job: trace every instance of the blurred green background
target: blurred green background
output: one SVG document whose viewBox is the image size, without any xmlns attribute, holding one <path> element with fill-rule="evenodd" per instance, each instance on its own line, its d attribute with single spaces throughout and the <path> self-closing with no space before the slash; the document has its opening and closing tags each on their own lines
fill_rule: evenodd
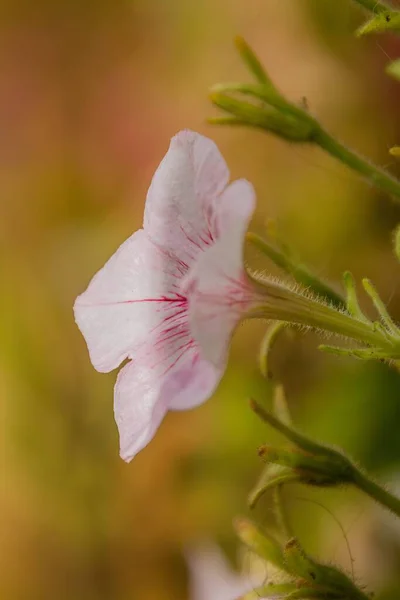
<svg viewBox="0 0 400 600">
<path fill-rule="evenodd" d="M 364 16 L 350 0 L 36 0 L 2 0 L 0 7 L 0 142 L 1 343 L 0 384 L 1 394 L 0 597 L 12 600 L 182 600 L 187 597 L 187 574 L 181 548 L 204 538 L 217 540 L 234 560 L 237 547 L 231 525 L 234 515 L 246 512 L 246 497 L 261 468 L 256 446 L 278 438 L 249 411 L 246 398 L 270 399 L 271 387 L 257 374 L 256 355 L 262 331 L 259 324 L 244 324 L 234 337 L 229 369 L 214 399 L 192 412 L 169 414 L 154 440 L 129 466 L 120 461 L 112 404 L 115 373 L 101 375 L 92 368 L 82 336 L 73 322 L 72 306 L 75 298 L 121 242 L 141 225 L 145 196 L 152 174 L 167 149 L 170 137 L 182 128 L 192 128 L 216 139 L 230 166 L 233 178 L 246 177 L 255 184 L 259 200 L 253 228 L 262 233 L 272 217 L 286 240 L 320 276 L 338 282 L 345 268 L 374 280 L 394 317 L 400 320 L 399 266 L 391 253 L 392 231 L 400 220 L 400 208 L 317 149 L 289 145 L 259 132 L 211 128 L 204 119 L 214 113 L 207 98 L 208 87 L 219 81 L 248 78 L 232 45 L 233 36 L 240 33 L 252 44 L 279 87 L 295 102 L 306 97 L 311 110 L 333 133 L 400 176 L 400 170 L 387 150 L 400 141 L 400 86 L 382 74 L 385 63 L 400 55 L 400 43 L 390 36 L 356 41 L 352 33 Z M 317 352 L 318 336 L 309 334 L 280 342 L 271 361 L 274 377 L 284 383 L 295 420 L 319 439 L 341 446 L 394 487 L 400 486 L 400 376 L 383 365 L 328 357 Z M 357 580 L 379 590 L 400 584 L 400 527 L 369 501 L 355 492 L 294 489 L 288 495 L 294 527 L 308 551 L 351 569 L 343 535 L 330 515 L 308 498 L 324 504 L 340 520 L 349 537 Z M 272 521 L 269 498 L 256 511 L 262 524 Z M 251 253 L 248 261 L 276 274 L 274 267 Z"/>
</svg>

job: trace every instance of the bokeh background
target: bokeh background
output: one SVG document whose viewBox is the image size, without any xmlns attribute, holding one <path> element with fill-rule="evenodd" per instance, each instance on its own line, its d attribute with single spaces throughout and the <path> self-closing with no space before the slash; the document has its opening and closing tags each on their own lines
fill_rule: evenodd
<svg viewBox="0 0 400 600">
<path fill-rule="evenodd" d="M 356 40 L 352 34 L 364 15 L 350 0 L 61 0 L 2 0 L 0 7 L 0 121 L 1 365 L 0 597 L 12 600 L 182 600 L 188 597 L 188 574 L 181 549 L 205 539 L 217 540 L 235 563 L 237 545 L 231 525 L 234 515 L 246 513 L 246 496 L 261 470 L 256 448 L 263 442 L 278 442 L 276 435 L 257 420 L 248 407 L 248 396 L 269 402 L 272 386 L 257 373 L 256 358 L 262 331 L 259 324 L 244 324 L 234 337 L 228 372 L 212 400 L 192 412 L 169 414 L 152 443 L 129 466 L 120 461 L 112 401 L 115 373 L 100 375 L 91 366 L 83 339 L 73 321 L 72 302 L 122 241 L 141 225 L 145 195 L 152 175 L 175 132 L 189 127 L 216 139 L 231 168 L 232 177 L 246 177 L 254 183 L 259 198 L 253 229 L 264 232 L 270 219 L 300 257 L 322 277 L 338 282 L 345 268 L 374 280 L 396 319 L 400 320 L 399 266 L 392 253 L 392 232 L 400 220 L 400 208 L 317 149 L 289 145 L 258 131 L 219 129 L 206 124 L 206 117 L 214 114 L 206 93 L 214 82 L 248 78 L 232 45 L 233 36 L 240 33 L 252 44 L 277 84 L 294 102 L 306 98 L 311 110 L 333 133 L 399 175 L 400 171 L 387 149 L 400 141 L 400 86 L 382 74 L 385 63 L 400 55 L 400 45 L 393 36 Z M 339 445 L 393 487 L 400 486 L 400 376 L 385 366 L 325 356 L 317 352 L 318 336 L 309 334 L 281 340 L 272 357 L 273 378 L 283 382 L 295 421 L 318 439 Z M 350 543 L 357 580 L 380 591 L 400 584 L 400 527 L 362 495 L 342 490 L 331 492 L 294 488 L 286 495 L 295 529 L 307 549 L 319 557 L 352 568 L 343 533 L 325 507 L 341 521 Z M 273 523 L 269 497 L 256 510 L 259 523 Z M 250 252 L 249 263 L 277 273 L 269 262 Z M 372 309 L 363 296 L 363 307 L 372 315 Z"/>
</svg>

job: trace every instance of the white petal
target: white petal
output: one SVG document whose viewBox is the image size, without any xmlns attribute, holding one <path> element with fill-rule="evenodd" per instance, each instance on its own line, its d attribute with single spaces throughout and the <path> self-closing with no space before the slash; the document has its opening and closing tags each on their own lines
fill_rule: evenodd
<svg viewBox="0 0 400 600">
<path fill-rule="evenodd" d="M 218 547 L 209 544 L 186 553 L 191 575 L 190 582 L 190 600 L 235 600 L 245 593 L 251 590 L 253 586 L 245 577 L 241 577 L 234 572 Z"/>
<path fill-rule="evenodd" d="M 232 228 L 237 229 L 242 225 L 245 232 L 255 209 L 256 201 L 255 192 L 251 183 L 244 179 L 240 179 L 233 182 L 224 190 L 215 206 L 215 210 L 216 228 L 220 237 L 225 233 L 229 233 Z"/>
<path fill-rule="evenodd" d="M 248 193 L 245 209 L 240 203 L 240 197 L 236 193 L 246 182 L 237 182 L 227 189 L 225 200 L 230 200 L 230 228 L 225 229 L 215 244 L 203 252 L 194 264 L 184 282 L 183 288 L 188 297 L 191 334 L 200 347 L 203 358 L 220 367 L 226 363 L 229 343 L 234 329 L 255 301 L 255 291 L 244 270 L 243 257 L 244 236 L 254 207 L 254 197 Z"/>
<path fill-rule="evenodd" d="M 169 398 L 168 405 L 171 410 L 184 410 L 194 408 L 210 398 L 217 387 L 222 377 L 224 369 L 216 367 L 210 363 L 202 359 L 197 353 L 193 352 L 192 357 L 187 356 L 185 362 L 180 365 L 178 369 L 173 370 L 166 380 L 163 389 L 163 393 Z"/>
<path fill-rule="evenodd" d="M 130 362 L 119 373 L 115 387 L 114 400 L 114 407 L 115 419 L 119 430 L 120 440 L 120 455 L 125 461 L 129 461 L 150 442 L 158 428 L 167 410 L 158 386 L 154 380 L 153 370 Z"/>
<path fill-rule="evenodd" d="M 126 358 L 132 356 L 136 347 L 141 344 L 168 314 L 171 310 L 170 304 L 161 301 L 164 297 L 176 295 L 185 268 L 170 257 L 165 255 L 158 247 L 149 240 L 143 230 L 139 230 L 123 243 L 117 251 L 94 277 L 85 292 L 77 298 L 74 308 L 76 321 L 86 340 L 93 365 L 100 371 L 109 371 L 116 367 Z"/>
<path fill-rule="evenodd" d="M 169 356 L 162 361 L 152 366 L 138 362 L 131 362 L 122 369 L 118 377 L 115 389 L 115 418 L 120 432 L 120 451 L 122 459 L 129 461 L 150 442 L 168 409 L 181 410 L 193 408 L 209 398 L 218 384 L 222 375 L 222 371 L 199 359 L 193 350 L 190 349 L 175 362 L 174 357 Z M 169 352 L 170 348 L 166 347 L 165 352 Z"/>
<path fill-rule="evenodd" d="M 215 233 L 212 229 L 215 203 L 229 181 L 229 170 L 216 145 L 210 139 L 190 131 L 182 131 L 172 138 L 169 149 L 159 166 L 154 176 L 147 195 L 144 219 L 144 228 L 151 238 L 161 246 L 174 252 L 189 265 L 201 249 L 212 243 Z"/>
</svg>

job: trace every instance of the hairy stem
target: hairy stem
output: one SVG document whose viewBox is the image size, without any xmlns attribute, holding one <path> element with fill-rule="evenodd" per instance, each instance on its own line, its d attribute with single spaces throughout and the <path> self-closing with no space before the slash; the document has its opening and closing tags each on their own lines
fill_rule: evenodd
<svg viewBox="0 0 400 600">
<path fill-rule="evenodd" d="M 389 358 L 395 359 L 400 357 L 400 338 L 391 336 L 389 332 L 383 332 L 380 328 L 376 328 L 373 323 L 360 320 L 321 301 L 308 297 L 305 293 L 301 293 L 291 290 L 283 285 L 267 279 L 260 279 L 254 275 L 250 275 L 258 290 L 259 296 L 259 305 L 248 316 L 252 318 L 263 318 L 312 327 L 350 338 L 387 352 Z"/>
<path fill-rule="evenodd" d="M 396 198 L 400 201 L 400 181 L 387 172 L 347 147 L 333 137 L 322 128 L 318 127 L 314 135 L 314 141 L 323 149 L 331 155 L 369 181 L 374 185 Z"/>
<path fill-rule="evenodd" d="M 357 487 L 377 502 L 393 512 L 396 516 L 400 517 L 400 499 L 393 495 L 360 471 L 356 469 L 354 474 L 355 478 L 354 482 Z"/>
<path fill-rule="evenodd" d="M 262 252 L 280 268 L 292 276 L 301 284 L 326 300 L 333 305 L 339 308 L 346 308 L 346 304 L 344 298 L 329 285 L 320 279 L 303 266 L 298 264 L 293 261 L 285 254 L 271 245 L 264 239 L 260 236 L 250 231 L 245 238 Z"/>
<path fill-rule="evenodd" d="M 338 450 L 333 449 L 316 442 L 287 425 L 283 423 L 254 400 L 250 400 L 250 405 L 253 411 L 266 423 L 278 431 L 283 435 L 302 452 L 305 457 L 313 458 L 317 460 L 316 465 L 325 467 L 325 471 L 328 475 L 334 468 L 334 474 L 332 474 L 332 481 L 336 481 L 337 485 L 350 484 L 356 487 L 378 503 L 393 512 L 396 516 L 400 517 L 400 499 L 388 491 L 376 482 L 361 470 L 342 453 Z M 296 468 L 294 467 L 292 472 L 296 473 Z"/>
</svg>

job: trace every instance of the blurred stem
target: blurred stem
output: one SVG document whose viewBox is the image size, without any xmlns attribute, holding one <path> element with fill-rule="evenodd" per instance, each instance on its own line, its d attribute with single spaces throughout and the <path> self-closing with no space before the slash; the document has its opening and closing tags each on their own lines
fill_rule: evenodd
<svg viewBox="0 0 400 600">
<path fill-rule="evenodd" d="M 274 489 L 274 498 L 276 510 L 276 515 L 278 523 L 282 531 L 288 540 L 295 537 L 289 518 L 284 496 L 284 485 L 276 485 Z M 275 386 L 273 401 L 274 407 L 274 412 L 280 421 L 281 421 L 290 427 L 292 421 L 283 386 L 279 384 Z"/>
<path fill-rule="evenodd" d="M 386 490 L 363 472 L 343 454 L 339 451 L 315 442 L 309 438 L 282 422 L 256 402 L 250 399 L 250 405 L 252 409 L 263 421 L 271 426 L 282 434 L 299 449 L 305 456 L 329 460 L 331 465 L 339 465 L 342 475 L 337 476 L 337 484 L 351 484 L 356 487 L 378 503 L 392 512 L 400 519 L 400 499 Z"/>
<path fill-rule="evenodd" d="M 280 268 L 295 278 L 300 283 L 338 308 L 346 308 L 345 300 L 334 289 L 307 270 L 304 266 L 297 264 L 291 260 L 289 256 L 274 247 L 263 238 L 255 233 L 250 232 L 246 235 L 246 239 L 256 247 Z"/>
<path fill-rule="evenodd" d="M 304 451 L 310 454 L 318 453 L 321 449 L 321 445 L 316 443 L 304 435 L 282 422 L 257 402 L 253 399 L 250 399 L 250 407 L 260 418 L 262 420 L 280 433 L 295 445 L 299 447 Z"/>
<path fill-rule="evenodd" d="M 212 86 L 210 97 L 214 105 L 226 113 L 222 117 L 212 118 L 211 122 L 221 124 L 237 124 L 255 127 L 276 135 L 290 142 L 316 144 L 321 148 L 379 188 L 400 201 L 400 181 L 387 172 L 345 146 L 329 134 L 309 112 L 308 110 L 289 101 L 278 91 L 252 49 L 242 38 L 238 38 L 236 44 L 245 63 L 256 78 L 258 83 L 222 83 Z M 374 17 L 358 30 L 358 35 L 381 31 L 400 31 L 400 11 L 396 11 L 384 3 L 374 0 L 357 0 L 360 5 L 374 13 Z M 250 101 L 245 100 L 250 95 Z"/>
<path fill-rule="evenodd" d="M 370 162 L 366 159 L 344 145 L 334 138 L 321 127 L 318 127 L 314 134 L 314 141 L 324 150 L 344 164 L 366 178 L 377 187 L 381 189 L 400 200 L 400 181 L 382 169 Z"/>
<path fill-rule="evenodd" d="M 273 322 L 267 329 L 260 346 L 259 355 L 259 367 L 262 375 L 267 379 L 272 379 L 272 374 L 269 369 L 269 360 L 271 351 L 277 340 L 281 336 L 283 332 L 287 328 L 287 324 L 283 322 Z"/>
<path fill-rule="evenodd" d="M 354 484 L 361 490 L 368 495 L 378 503 L 384 506 L 395 514 L 396 516 L 400 517 L 400 499 L 393 495 L 360 471 L 355 468 L 354 477 Z"/>
<path fill-rule="evenodd" d="M 280 527 L 282 531 L 288 540 L 295 537 L 289 519 L 283 495 L 283 485 L 277 485 L 274 489 L 274 499 L 275 503 L 277 520 Z"/>
<path fill-rule="evenodd" d="M 375 14 L 383 12 L 385 12 L 392 9 L 393 8 L 389 5 L 385 3 L 374 0 L 353 0 L 363 7 L 371 12 Z"/>
<path fill-rule="evenodd" d="M 274 413 L 280 421 L 291 427 L 292 420 L 284 389 L 283 384 L 276 384 L 273 397 L 273 403 Z"/>
</svg>

